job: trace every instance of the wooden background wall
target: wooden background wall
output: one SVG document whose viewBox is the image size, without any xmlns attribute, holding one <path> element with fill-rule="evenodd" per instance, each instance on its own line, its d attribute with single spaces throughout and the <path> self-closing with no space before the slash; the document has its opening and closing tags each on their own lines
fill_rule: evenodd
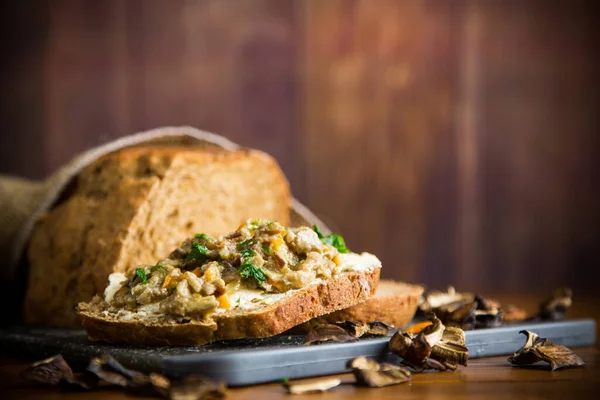
<svg viewBox="0 0 600 400">
<path fill-rule="evenodd" d="M 598 218 L 598 74 L 596 20 L 591 1 L 365 0 L 319 0 L 297 1 L 263 0 L 160 1 L 156 0 L 46 1 L 8 2 L 2 13 L 2 102 L 0 114 L 0 172 L 42 178 L 83 149 L 122 135 L 159 126 L 187 124 L 226 135 L 236 142 L 266 150 L 279 160 L 297 196 L 344 236 L 352 249 L 374 251 L 384 262 L 386 276 L 441 286 L 453 283 L 462 289 L 503 290 L 547 289 L 566 284 L 580 290 L 597 288 L 599 276 Z"/>
</svg>

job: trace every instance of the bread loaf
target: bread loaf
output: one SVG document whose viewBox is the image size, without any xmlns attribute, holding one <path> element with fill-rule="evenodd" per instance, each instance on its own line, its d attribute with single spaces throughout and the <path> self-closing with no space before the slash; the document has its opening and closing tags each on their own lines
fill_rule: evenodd
<svg viewBox="0 0 600 400">
<path fill-rule="evenodd" d="M 185 238 L 197 232 L 218 235 L 232 230 L 249 217 L 259 217 L 289 225 L 289 208 L 291 201 L 288 183 L 275 160 L 262 152 L 251 150 L 228 151 L 204 147 L 139 147 L 126 149 L 105 156 L 85 168 L 51 211 L 37 223 L 27 249 L 29 272 L 24 311 L 25 321 L 30 324 L 69 327 L 81 325 L 75 313 L 75 305 L 81 301 L 89 301 L 95 294 L 103 291 L 110 273 L 126 271 L 130 267 L 163 258 Z"/>
</svg>

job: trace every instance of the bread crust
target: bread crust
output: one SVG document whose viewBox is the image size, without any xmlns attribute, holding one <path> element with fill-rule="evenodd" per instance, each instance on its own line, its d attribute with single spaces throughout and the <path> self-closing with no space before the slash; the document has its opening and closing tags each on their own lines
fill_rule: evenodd
<svg viewBox="0 0 600 400">
<path fill-rule="evenodd" d="M 118 320 L 94 310 L 90 303 L 80 303 L 77 310 L 90 339 L 118 343 L 164 345 L 202 345 L 215 340 L 243 338 L 257 338 L 273 336 L 320 315 L 343 309 L 365 301 L 375 293 L 379 280 L 380 268 L 375 268 L 370 272 L 349 272 L 306 287 L 285 298 L 259 310 L 248 312 L 236 311 L 213 315 L 214 323 L 191 322 L 183 324 L 175 323 L 144 323 L 140 321 L 126 321 Z"/>
<path fill-rule="evenodd" d="M 380 287 L 386 286 L 393 289 L 395 293 L 380 295 L 376 294 L 367 301 L 348 308 L 324 315 L 314 319 L 294 328 L 292 332 L 299 333 L 306 333 L 315 325 L 325 323 L 332 323 L 349 320 L 363 322 L 381 321 L 393 326 L 400 328 L 407 326 L 412 320 L 415 314 L 424 289 L 422 286 L 414 285 L 406 283 L 387 280 L 381 280 Z"/>
<path fill-rule="evenodd" d="M 25 321 L 29 324 L 66 327 L 80 327 L 75 308 L 80 301 L 90 301 L 94 294 L 103 292 L 109 273 L 123 271 L 135 265 L 152 263 L 164 257 L 184 239 L 200 231 L 210 234 L 228 233 L 246 218 L 264 217 L 288 226 L 291 196 L 286 178 L 274 159 L 260 151 L 245 149 L 230 151 L 207 146 L 139 146 L 125 149 L 106 155 L 86 167 L 79 175 L 70 189 L 48 214 L 37 223 L 28 246 L 29 273 L 24 308 Z M 247 174 L 256 169 L 269 179 L 258 201 L 253 204 L 234 190 L 220 186 L 221 181 L 233 185 L 227 178 L 235 174 Z M 215 169 L 222 174 L 230 174 L 218 182 L 205 185 L 216 193 L 212 196 L 206 190 L 191 189 L 190 170 L 201 170 L 210 177 L 221 176 L 209 173 Z M 187 211 L 186 202 L 201 205 L 204 213 Z M 206 193 L 204 201 L 197 200 L 193 193 Z M 155 235 L 169 237 L 157 240 Z M 273 200 L 267 208 L 265 200 Z M 239 178 L 238 185 L 247 184 Z"/>
</svg>

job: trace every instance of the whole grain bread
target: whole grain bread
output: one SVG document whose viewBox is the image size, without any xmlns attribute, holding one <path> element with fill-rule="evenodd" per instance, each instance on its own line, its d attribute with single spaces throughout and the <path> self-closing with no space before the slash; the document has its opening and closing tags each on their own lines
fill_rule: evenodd
<svg viewBox="0 0 600 400">
<path fill-rule="evenodd" d="M 205 322 L 191 321 L 186 323 L 168 322 L 152 322 L 142 319 L 133 319 L 115 318 L 103 312 L 102 301 L 98 296 L 90 303 L 82 303 L 77 307 L 84 327 L 91 340 L 133 344 L 170 345 L 202 345 L 215 340 L 269 337 L 283 332 L 310 319 L 366 301 L 373 295 L 379 282 L 380 268 L 376 267 L 370 270 L 358 272 L 347 272 L 326 280 L 316 282 L 302 289 L 293 291 L 282 299 L 271 304 L 252 311 L 235 310 L 213 315 L 211 320 Z"/>
<path fill-rule="evenodd" d="M 77 303 L 90 300 L 95 293 L 103 292 L 109 273 L 122 272 L 132 266 L 147 263 L 163 258 L 185 238 L 199 231 L 215 236 L 231 231 L 248 218 L 262 218 L 288 224 L 291 199 L 288 182 L 275 160 L 266 154 L 255 150 L 222 150 L 210 147 L 162 147 L 148 146 L 129 148 L 104 156 L 86 167 L 79 175 L 60 201 L 36 225 L 27 249 L 29 272 L 24 309 L 25 321 L 30 324 L 69 327 L 80 326 L 75 310 Z"/>
<path fill-rule="evenodd" d="M 381 321 L 393 326 L 401 328 L 407 326 L 415 315 L 420 300 L 423 292 L 424 288 L 420 286 L 391 280 L 381 280 L 375 294 L 367 301 L 363 303 L 316 318 L 295 328 L 293 332 L 307 332 L 315 325 L 319 324 L 353 320 L 354 321 L 364 322 Z"/>
</svg>

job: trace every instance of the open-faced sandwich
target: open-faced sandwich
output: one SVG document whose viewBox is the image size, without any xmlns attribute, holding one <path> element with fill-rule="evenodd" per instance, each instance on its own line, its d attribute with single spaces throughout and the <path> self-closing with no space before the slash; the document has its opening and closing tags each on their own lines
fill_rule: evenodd
<svg viewBox="0 0 600 400">
<path fill-rule="evenodd" d="M 78 312 L 89 337 L 94 340 L 136 344 L 201 345 L 215 340 L 272 336 L 319 316 L 350 307 L 365 301 L 375 292 L 379 279 L 381 263 L 375 256 L 367 253 L 358 254 L 349 252 L 340 236 L 336 235 L 323 236 L 316 227 L 286 228 L 276 222 L 250 220 L 230 235 L 216 237 L 200 234 L 186 241 L 166 258 L 153 265 L 139 266 L 126 273 L 112 273 L 103 297 L 97 296 L 90 302 L 78 304 Z"/>
</svg>

